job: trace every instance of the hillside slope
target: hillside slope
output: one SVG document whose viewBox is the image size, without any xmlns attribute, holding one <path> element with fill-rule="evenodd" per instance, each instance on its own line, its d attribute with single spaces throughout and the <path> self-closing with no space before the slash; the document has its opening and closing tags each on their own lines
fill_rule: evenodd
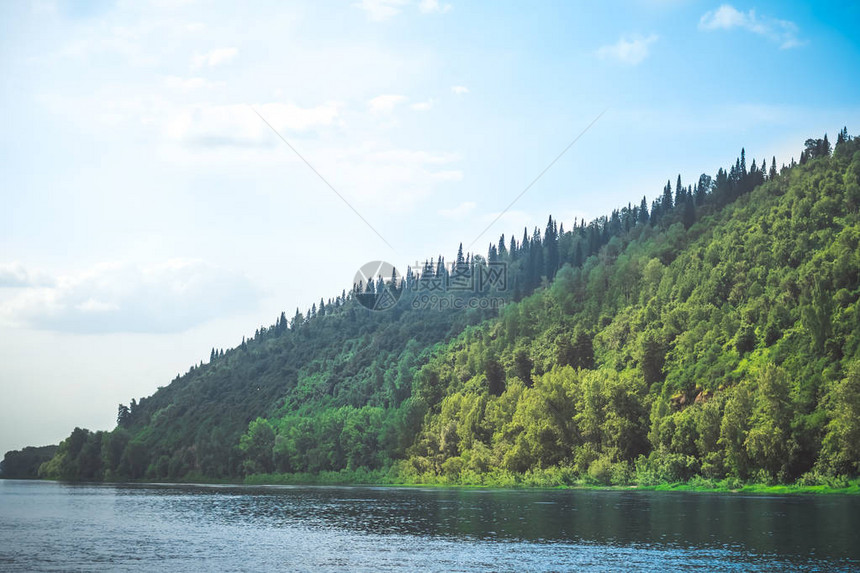
<svg viewBox="0 0 860 573">
<path fill-rule="evenodd" d="M 860 466 L 860 225 L 860 145 L 840 139 L 833 157 L 824 152 L 762 184 L 725 207 L 703 216 L 687 229 L 678 221 L 659 233 L 652 226 L 634 230 L 627 246 L 609 244 L 580 268 L 564 268 L 551 286 L 519 304 L 505 308 L 500 320 L 463 337 L 425 368 L 421 379 L 440 380 L 419 390 L 433 395 L 431 411 L 402 471 L 419 481 L 447 480 L 475 482 L 488 472 L 559 468 L 603 482 L 636 483 L 731 477 L 769 482 L 815 481 L 824 475 L 856 475 Z"/>
<path fill-rule="evenodd" d="M 826 140 L 808 140 L 800 164 L 781 169 L 747 166 L 743 154 L 732 168 L 688 186 L 669 184 L 651 205 L 630 206 L 566 231 L 550 218 L 545 231 L 492 244 L 486 257 L 462 256 L 449 268 L 437 260 L 397 286 L 400 303 L 392 310 L 372 313 L 357 303 L 360 291 L 341 295 L 288 322 L 285 316 L 229 352 L 213 351 L 211 359 L 130 408 L 120 407 L 117 430 L 106 433 L 76 429 L 41 471 L 42 476 L 69 479 L 156 479 L 233 478 L 260 473 L 384 469 L 404 480 L 482 483 L 489 476 L 548 471 L 563 481 L 581 477 L 615 483 L 686 479 L 696 476 L 782 481 L 857 474 L 860 457 L 860 371 L 858 367 L 860 274 L 860 143 L 843 131 L 832 155 Z M 466 301 L 493 297 L 508 302 L 497 319 L 492 308 L 464 310 L 412 307 L 428 300 L 427 281 L 495 265 L 506 268 L 506 285 L 491 292 L 472 288 L 456 295 Z"/>
</svg>

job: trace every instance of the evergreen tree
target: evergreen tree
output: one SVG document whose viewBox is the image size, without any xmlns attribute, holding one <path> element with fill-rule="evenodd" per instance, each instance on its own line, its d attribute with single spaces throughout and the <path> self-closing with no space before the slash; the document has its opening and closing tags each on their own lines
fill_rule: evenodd
<svg viewBox="0 0 860 573">
<path fill-rule="evenodd" d="M 661 214 L 665 214 L 669 212 L 673 208 L 672 191 L 671 182 L 667 180 L 667 184 L 664 188 L 661 203 Z"/>
<path fill-rule="evenodd" d="M 641 224 L 647 224 L 649 220 L 649 213 L 647 205 L 647 201 L 645 196 L 643 196 L 638 212 L 638 222 Z"/>
<path fill-rule="evenodd" d="M 554 276 L 559 267 L 560 258 L 559 256 L 558 233 L 556 225 L 550 215 L 546 228 L 544 238 L 544 248 L 546 249 L 545 272 L 547 278 L 551 280 Z"/>
<path fill-rule="evenodd" d="M 692 200 L 687 200 L 683 202 L 682 218 L 682 222 L 685 228 L 689 229 L 693 225 L 695 221 L 695 208 L 694 204 Z"/>
<path fill-rule="evenodd" d="M 685 188 L 683 187 L 680 174 L 679 173 L 677 180 L 675 190 L 675 195 L 674 206 L 681 206 L 686 199 Z"/>
</svg>

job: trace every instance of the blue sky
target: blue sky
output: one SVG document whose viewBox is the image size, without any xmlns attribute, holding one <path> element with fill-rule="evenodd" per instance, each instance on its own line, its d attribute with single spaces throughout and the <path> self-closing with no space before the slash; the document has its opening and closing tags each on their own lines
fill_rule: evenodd
<svg viewBox="0 0 860 573">
<path fill-rule="evenodd" d="M 732 162 L 743 146 L 751 159 L 788 162 L 808 137 L 860 129 L 859 5 L 852 2 L 697 2 L 681 0 L 539 3 L 382 0 L 331 2 L 257 2 L 250 8 L 200 0 L 44 1 L 0 3 L 0 107 L 3 111 L 0 140 L 0 355 L 0 450 L 58 441 L 75 426 L 110 429 L 118 403 L 151 393 L 217 347 L 230 347 L 284 310 L 289 314 L 348 286 L 356 269 L 369 260 L 386 259 L 401 267 L 440 253 L 451 257 L 460 241 L 469 244 L 597 115 L 606 113 L 476 244 L 481 252 L 502 233 L 521 235 L 523 226 L 543 225 L 550 212 L 568 225 L 576 217 L 591 218 L 658 192 L 680 173 L 686 183 Z M 391 245 L 386 245 L 256 116 L 262 114 Z"/>
</svg>

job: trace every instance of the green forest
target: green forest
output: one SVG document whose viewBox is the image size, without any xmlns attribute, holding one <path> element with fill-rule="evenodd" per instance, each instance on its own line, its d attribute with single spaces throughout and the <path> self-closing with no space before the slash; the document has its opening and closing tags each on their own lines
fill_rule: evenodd
<svg viewBox="0 0 860 573">
<path fill-rule="evenodd" d="M 668 483 L 734 487 L 755 484 L 845 487 L 860 471 L 860 141 L 843 128 L 832 147 L 828 137 L 806 140 L 798 161 L 778 168 L 775 159 L 749 162 L 744 150 L 733 165 L 689 183 L 672 178 L 650 204 L 645 197 L 595 220 L 560 223 L 550 215 L 545 228 L 498 238 L 483 255 L 459 252 L 455 262 L 436 257 L 394 279 L 383 277 L 357 285 L 288 318 L 286 312 L 232 349 L 212 349 L 209 362 L 198 364 L 150 396 L 118 406 L 116 429 L 104 433 L 75 428 L 46 462 L 28 465 L 30 477 L 69 480 L 235 481 L 278 483 L 327 481 L 426 484 L 562 486 L 584 484 L 655 486 Z M 361 298 L 385 292 L 400 300 L 387 311 L 368 310 Z M 21 452 L 8 452 L 3 467 L 12 467 Z"/>
</svg>

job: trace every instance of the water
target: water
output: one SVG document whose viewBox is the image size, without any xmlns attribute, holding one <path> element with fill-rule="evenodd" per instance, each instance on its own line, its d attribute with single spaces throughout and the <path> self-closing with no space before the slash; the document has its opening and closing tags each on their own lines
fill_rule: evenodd
<svg viewBox="0 0 860 573">
<path fill-rule="evenodd" d="M 778 497 L 626 491 L 464 490 L 354 487 L 237 487 L 130 485 L 84 485 L 0 480 L 0 570 L 31 571 L 267 571 L 473 571 L 670 570 L 733 571 L 860 570 L 860 498 L 844 496 Z"/>
</svg>

